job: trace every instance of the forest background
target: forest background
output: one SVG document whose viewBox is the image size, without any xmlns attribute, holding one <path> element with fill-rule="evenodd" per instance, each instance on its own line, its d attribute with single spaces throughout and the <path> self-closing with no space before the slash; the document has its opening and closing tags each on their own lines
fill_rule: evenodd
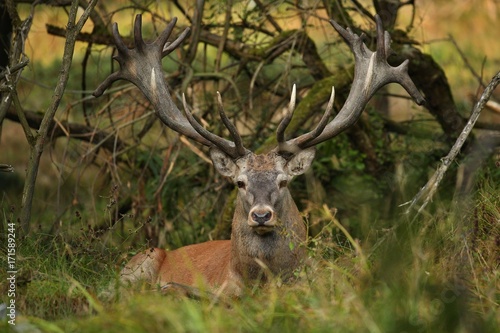
<svg viewBox="0 0 500 333">
<path fill-rule="evenodd" d="M 456 1 L 185 1 L 119 1 L 90 3 L 61 1 L 6 1 L 2 6 L 2 52 L 0 164 L 13 165 L 14 172 L 0 172 L 2 244 L 7 244 L 10 224 L 16 225 L 16 286 L 17 324 L 41 331 L 139 331 L 323 331 L 414 332 L 495 331 L 500 323 L 500 157 L 500 93 L 496 90 L 428 206 L 408 204 L 433 175 L 463 129 L 476 101 L 500 67 L 500 44 L 497 40 L 500 5 L 494 0 Z M 221 91 L 226 110 L 241 132 L 247 148 L 261 152 L 271 147 L 276 127 L 286 111 L 292 85 L 297 83 L 299 93 L 295 118 L 290 127 L 290 135 L 308 131 L 321 116 L 333 85 L 337 88 L 337 110 L 348 93 L 354 65 L 350 51 L 327 21 L 331 19 L 367 35 L 366 44 L 374 49 L 374 14 L 378 12 L 392 37 L 395 54 L 389 60 L 396 65 L 410 58 L 410 75 L 427 100 L 425 107 L 417 107 L 402 89 L 390 85 L 376 95 L 357 124 L 346 133 L 319 146 L 313 169 L 293 182 L 290 189 L 309 227 L 309 255 L 314 264 L 302 271 L 298 284 L 255 289 L 228 307 L 205 300 L 194 300 L 143 292 L 124 296 L 110 291 L 129 255 L 152 246 L 172 248 L 213 239 L 228 239 L 235 194 L 232 185 L 212 170 L 206 150 L 169 130 L 160 123 L 139 91 L 125 82 L 118 82 L 99 100 L 90 95 L 100 82 L 119 65 L 112 60 L 111 22 L 119 22 L 120 33 L 131 41 L 133 18 L 143 13 L 143 35 L 152 39 L 175 16 L 179 18 L 174 36 L 189 25 L 193 30 L 188 40 L 162 63 L 173 95 L 177 100 L 184 91 L 196 114 L 214 132 L 225 135 L 217 115 L 215 91 Z M 8 304 L 7 247 L 2 246 L 1 302 Z M 77 31 L 85 8 L 89 8 L 89 20 Z"/>
</svg>

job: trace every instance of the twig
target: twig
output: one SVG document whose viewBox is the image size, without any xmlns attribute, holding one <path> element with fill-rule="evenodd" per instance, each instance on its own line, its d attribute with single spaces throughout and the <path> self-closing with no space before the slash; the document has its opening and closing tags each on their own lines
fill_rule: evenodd
<svg viewBox="0 0 500 333">
<path fill-rule="evenodd" d="M 465 65 L 469 70 L 471 73 L 478 81 L 481 86 L 486 86 L 482 79 L 482 75 L 480 75 L 475 71 L 473 67 L 469 62 L 466 56 L 463 51 L 462 51 L 454 38 L 451 34 L 449 34 L 449 38 L 452 43 L 460 56 Z"/>
<path fill-rule="evenodd" d="M 369 18 L 374 22 L 375 22 L 375 17 L 357 0 L 352 0 L 352 1 L 356 8 L 358 10 L 364 15 Z"/>
<path fill-rule="evenodd" d="M 228 0 L 226 6 L 226 14 L 224 27 L 222 35 L 218 46 L 216 59 L 215 60 L 215 72 L 220 72 L 220 67 L 224 50 L 225 48 L 225 44 L 227 40 L 230 26 L 231 18 L 232 4 L 232 0 Z M 217 91 L 221 91 L 220 85 L 220 81 L 217 81 Z"/>
<path fill-rule="evenodd" d="M 492 79 L 484 91 L 474 108 L 470 118 L 453 146 L 447 156 L 441 159 L 441 164 L 434 174 L 429 180 L 425 186 L 421 188 L 415 197 L 414 197 L 405 213 L 409 214 L 410 212 L 420 199 L 425 195 L 425 199 L 421 207 L 418 209 L 417 214 L 421 213 L 422 211 L 427 205 L 432 198 L 445 174 L 448 168 L 460 151 L 468 136 L 472 130 L 482 110 L 496 87 L 500 82 L 500 72 L 498 72 Z"/>
<path fill-rule="evenodd" d="M 5 79 L 10 90 L 7 94 L 2 95 L 2 98 L 0 102 L 0 135 L 1 133 L 1 125 L 6 114 L 12 103 L 11 93 L 15 88 L 21 77 L 22 70 L 24 69 L 25 65 L 18 66 L 21 64 L 28 61 L 28 59 L 24 52 L 26 39 L 29 31 L 30 31 L 33 19 L 36 2 L 35 1 L 31 7 L 30 13 L 24 21 L 21 21 L 17 12 L 17 8 L 13 0 L 9 0 L 5 2 L 8 13 L 11 19 L 14 32 L 14 37 L 12 38 L 9 56 L 10 69 L 6 68 L 7 73 L 2 75 L 1 79 Z"/>
<path fill-rule="evenodd" d="M 194 145 L 188 140 L 185 137 L 181 135 L 180 134 L 179 138 L 181 142 L 185 145 L 194 153 L 204 161 L 209 164 L 212 164 L 212 161 L 206 155 L 203 151 Z"/>
<path fill-rule="evenodd" d="M 192 27 L 190 37 L 189 47 L 185 57 L 182 61 L 185 65 L 191 67 L 196 56 L 198 44 L 200 37 L 201 30 L 203 29 L 202 25 L 203 21 L 204 4 L 204 0 L 196 0 L 196 4 L 193 17 L 192 23 Z"/>
<path fill-rule="evenodd" d="M 255 0 L 255 2 L 264 14 L 266 18 L 270 23 L 276 30 L 277 31 L 281 33 L 283 31 L 281 27 L 280 26 L 269 13 L 267 10 L 265 5 L 259 0 Z"/>
<path fill-rule="evenodd" d="M 29 64 L 29 59 L 26 58 L 26 59 L 21 60 L 20 62 L 10 68 L 8 68 L 0 72 L 0 79 L 6 76 L 7 75 L 11 75 L 15 73 L 19 70 L 22 69 Z"/>
<path fill-rule="evenodd" d="M 15 89 L 11 91 L 11 96 L 13 100 L 15 107 L 19 120 L 20 123 L 25 134 L 27 140 L 30 145 L 34 144 L 35 140 L 33 134 L 26 118 L 26 116 L 23 110 L 17 94 L 17 91 Z"/>
<path fill-rule="evenodd" d="M 51 129 L 47 132 L 51 133 L 51 140 L 63 136 L 68 136 L 74 139 L 99 145 L 112 153 L 115 145 L 111 142 L 117 134 L 116 132 L 108 132 L 103 129 L 101 130 L 97 130 L 91 126 L 87 126 L 82 124 L 65 121 L 60 121 L 57 127 L 53 125 Z M 44 114 L 28 110 L 23 110 L 23 113 L 30 128 L 38 130 L 39 128 Z M 6 115 L 6 119 L 16 122 L 21 122 L 18 112 L 15 110 L 14 106 L 11 106 Z M 127 148 L 127 144 L 124 142 L 118 139 L 117 144 L 117 149 L 120 150 Z"/>
</svg>

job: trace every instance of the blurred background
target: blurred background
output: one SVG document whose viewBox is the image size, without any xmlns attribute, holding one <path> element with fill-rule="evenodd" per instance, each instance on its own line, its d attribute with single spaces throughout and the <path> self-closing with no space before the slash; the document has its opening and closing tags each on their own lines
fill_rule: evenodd
<svg viewBox="0 0 500 333">
<path fill-rule="evenodd" d="M 147 100 L 127 82 L 117 82 L 105 96 L 95 99 L 90 95 L 100 82 L 119 65 L 112 60 L 113 42 L 110 33 L 112 22 L 118 22 L 121 34 L 130 41 L 134 14 L 143 13 L 144 38 L 153 38 L 173 16 L 179 18 L 174 35 L 190 25 L 194 31 L 182 47 L 164 60 L 165 75 L 175 99 L 185 92 L 197 115 L 214 131 L 224 131 L 214 109 L 216 89 L 221 91 L 227 111 L 243 133 L 246 146 L 254 151 L 269 149 L 278 122 L 282 118 L 294 83 L 298 85 L 299 97 L 295 124 L 290 135 L 311 129 L 322 113 L 332 84 L 338 91 L 337 108 L 346 96 L 352 76 L 353 56 L 327 21 L 330 17 L 358 32 L 366 32 L 368 45 L 373 49 L 374 23 L 372 14 L 378 11 L 393 39 L 394 65 L 410 58 L 410 74 L 429 102 L 426 108 L 417 107 L 399 87 L 389 86 L 378 94 L 354 130 L 320 146 L 317 160 L 312 172 L 293 183 L 294 195 L 303 210 L 313 210 L 324 202 L 337 208 L 346 225 L 369 225 L 372 219 L 391 213 L 413 196 L 449 149 L 462 128 L 484 86 L 499 67 L 500 45 L 497 40 L 499 5 L 493 0 L 461 1 L 423 1 L 337 1 L 275 2 L 246 1 L 202 2 L 144 2 L 117 1 L 99 3 L 77 39 L 69 80 L 44 147 L 36 183 L 31 224 L 48 232 L 88 226 L 100 230 L 116 226 L 136 229 L 147 221 L 146 239 L 149 245 L 177 245 L 213 238 L 227 237 L 231 213 L 231 186 L 213 172 L 204 149 L 188 142 L 163 126 L 154 116 Z M 33 10 L 33 21 L 23 48 L 29 62 L 16 86 L 19 101 L 31 127 L 36 130 L 51 101 L 61 65 L 67 12 L 64 2 L 37 6 Z M 2 123 L 0 162 L 13 165 L 16 173 L 0 175 L 3 206 L 19 209 L 30 149 L 15 109 L 11 104 Z M 500 113 L 493 107 L 484 109 L 474 135 L 498 136 Z M 451 189 L 470 190 L 469 178 L 465 179 L 454 170 L 447 177 Z M 486 139 L 479 146 L 490 145 L 480 164 L 494 157 L 495 142 Z M 31 11 L 29 1 L 19 1 L 17 9 L 21 18 L 27 18 Z M 476 171 L 469 171 L 465 177 L 473 177 Z M 500 99 L 497 91 L 491 101 Z M 76 211 L 84 217 L 75 220 Z"/>
</svg>

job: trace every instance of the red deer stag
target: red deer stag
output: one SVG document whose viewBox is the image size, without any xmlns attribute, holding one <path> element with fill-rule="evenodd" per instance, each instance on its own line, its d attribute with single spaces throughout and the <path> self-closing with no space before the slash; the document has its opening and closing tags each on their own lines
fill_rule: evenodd
<svg viewBox="0 0 500 333">
<path fill-rule="evenodd" d="M 134 27 L 135 48 L 128 49 L 120 37 L 116 22 L 112 28 L 118 54 L 115 58 L 121 68 L 106 78 L 93 94 L 98 97 L 115 81 L 121 79 L 129 81 L 138 87 L 151 103 L 157 115 L 164 124 L 180 134 L 209 147 L 211 159 L 218 172 L 232 180 L 239 190 L 233 219 L 231 240 L 213 241 L 188 246 L 172 251 L 157 248 L 149 249 L 134 256 L 121 272 L 121 280 L 131 282 L 142 280 L 153 284 L 194 286 L 201 282 L 207 284 L 212 290 L 229 295 L 240 294 L 245 283 L 263 281 L 272 276 L 288 279 L 305 259 L 306 227 L 286 185 L 292 178 L 305 172 L 314 158 L 316 145 L 337 135 L 356 122 L 370 98 L 381 87 L 393 81 L 402 85 L 418 104 L 423 104 L 424 100 L 407 73 L 408 59 L 397 67 L 390 66 L 386 61 L 391 51 L 389 34 L 383 31 L 381 20 L 377 17 L 377 52 L 370 51 L 363 42 L 364 35 L 359 36 L 330 20 L 331 24 L 349 45 L 355 57 L 355 73 L 351 90 L 345 103 L 333 120 L 329 122 L 333 107 L 334 89 L 322 119 L 312 131 L 292 139 L 285 139 L 285 130 L 291 119 L 296 97 L 295 85 L 292 91 L 289 111 L 277 129 L 278 146 L 267 154 L 256 155 L 245 148 L 235 126 L 229 120 L 224 112 L 220 95 L 218 99 L 221 120 L 229 131 L 233 141 L 226 140 L 206 130 L 194 118 L 183 100 L 185 115 L 174 104 L 162 72 L 162 58 L 179 46 L 189 33 L 189 28 L 171 43 L 167 42 L 176 22 L 174 18 L 163 32 L 151 43 L 145 43 L 142 37 L 141 16 L 137 15 Z"/>
</svg>

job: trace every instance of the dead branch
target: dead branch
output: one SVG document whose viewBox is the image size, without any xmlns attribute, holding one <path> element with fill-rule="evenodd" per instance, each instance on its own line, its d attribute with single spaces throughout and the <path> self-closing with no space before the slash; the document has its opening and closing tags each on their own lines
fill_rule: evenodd
<svg viewBox="0 0 500 333">
<path fill-rule="evenodd" d="M 465 121 L 458 112 L 456 106 L 447 77 L 444 71 L 435 61 L 430 55 L 423 53 L 415 47 L 406 47 L 402 48 L 395 48 L 395 51 L 399 54 L 391 56 L 390 60 L 395 61 L 390 64 L 397 64 L 404 59 L 409 58 L 411 62 L 409 69 L 410 76 L 420 91 L 424 94 L 426 101 L 425 107 L 437 120 L 444 132 L 450 145 L 456 140 L 465 125 Z"/>
<path fill-rule="evenodd" d="M 87 142 L 91 144 L 98 144 L 103 148 L 111 152 L 118 150 L 122 150 L 127 148 L 127 144 L 111 133 L 104 131 L 98 130 L 94 127 L 76 123 L 72 123 L 67 121 L 60 121 L 58 125 L 51 123 L 48 132 L 50 134 L 51 139 L 67 136 L 78 140 Z M 43 114 L 28 110 L 23 110 L 28 126 L 34 129 L 39 129 L 43 118 Z M 11 106 L 6 115 L 6 119 L 17 122 L 20 122 L 18 113 Z"/>
<path fill-rule="evenodd" d="M 409 214 L 410 212 L 421 199 L 425 196 L 423 204 L 418 209 L 417 214 L 421 213 L 430 201 L 431 200 L 446 172 L 460 151 L 468 136 L 472 130 L 482 110 L 496 87 L 500 82 L 500 72 L 498 72 L 489 83 L 474 108 L 470 118 L 453 146 L 447 156 L 441 159 L 441 164 L 434 174 L 429 180 L 425 186 L 421 188 L 421 189 L 413 199 L 405 213 Z"/>
</svg>

